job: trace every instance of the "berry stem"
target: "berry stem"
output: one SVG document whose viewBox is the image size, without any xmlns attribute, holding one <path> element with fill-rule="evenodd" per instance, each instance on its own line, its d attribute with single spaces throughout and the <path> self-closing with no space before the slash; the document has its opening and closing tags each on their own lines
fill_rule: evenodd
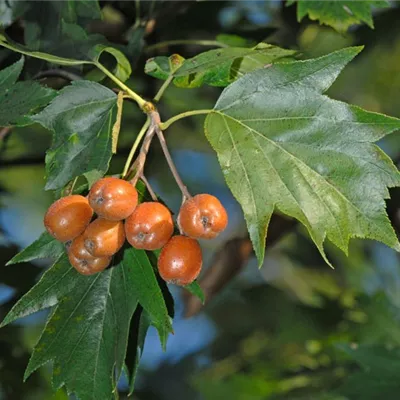
<svg viewBox="0 0 400 400">
<path fill-rule="evenodd" d="M 187 199 L 191 198 L 191 196 L 187 188 L 184 184 L 176 168 L 169 151 L 166 142 L 164 135 L 158 124 L 155 124 L 155 131 L 157 135 L 159 140 L 165 157 L 167 162 L 176 182 L 182 193 L 183 197 Z"/>
<path fill-rule="evenodd" d="M 135 187 L 138 179 L 142 176 L 147 155 L 150 145 L 155 133 L 155 124 L 153 118 L 150 125 L 145 134 L 141 148 L 138 156 L 134 164 L 136 171 L 135 175 L 130 182 Z"/>
<path fill-rule="evenodd" d="M 164 47 L 168 46 L 181 45 L 195 45 L 208 46 L 219 47 L 223 48 L 228 47 L 228 46 L 221 42 L 220 42 L 213 40 L 171 40 L 169 41 L 159 42 L 159 43 L 149 46 L 146 48 L 146 52 L 148 52 Z"/>
<path fill-rule="evenodd" d="M 130 167 L 133 157 L 139 145 L 150 125 L 151 119 L 148 117 L 145 122 L 136 138 L 134 143 L 133 144 L 127 159 L 122 173 L 122 177 L 123 179 L 127 176 L 129 171 L 130 171 L 129 167 Z"/>
<path fill-rule="evenodd" d="M 143 174 L 140 177 L 140 179 L 144 182 L 149 193 L 153 201 L 158 201 L 158 199 L 150 184 Z"/>
<path fill-rule="evenodd" d="M 214 111 L 211 109 L 203 109 L 201 110 L 195 110 L 182 113 L 174 116 L 169 119 L 165 122 L 160 123 L 159 125 L 161 130 L 166 130 L 170 125 L 179 120 L 190 116 L 205 114 L 208 114 Z"/>
<path fill-rule="evenodd" d="M 74 187 L 78 179 L 78 177 L 75 177 L 73 180 L 68 183 L 64 190 L 63 196 L 68 196 L 72 194 L 73 194 Z"/>
<path fill-rule="evenodd" d="M 168 77 L 164 82 L 154 97 L 153 101 L 157 102 L 160 100 L 165 91 L 168 87 L 174 78 L 174 75 L 172 74 L 168 76 Z"/>
<path fill-rule="evenodd" d="M 113 81 L 122 89 L 134 100 L 135 100 L 141 109 L 143 109 L 148 102 L 145 100 L 121 81 L 112 73 L 105 67 L 99 62 L 98 61 L 94 63 L 99 69 Z"/>
</svg>

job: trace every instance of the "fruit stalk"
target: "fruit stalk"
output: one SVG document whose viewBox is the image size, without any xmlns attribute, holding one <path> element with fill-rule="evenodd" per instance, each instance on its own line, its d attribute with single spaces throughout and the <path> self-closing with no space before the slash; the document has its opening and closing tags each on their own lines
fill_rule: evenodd
<svg viewBox="0 0 400 400">
<path fill-rule="evenodd" d="M 166 142 L 164 135 L 158 124 L 156 125 L 155 126 L 155 131 L 157 135 L 159 140 L 165 157 L 171 171 L 177 184 L 181 191 L 184 198 L 184 199 L 188 199 L 192 198 L 187 188 L 184 184 L 176 168 L 169 151 Z"/>
</svg>

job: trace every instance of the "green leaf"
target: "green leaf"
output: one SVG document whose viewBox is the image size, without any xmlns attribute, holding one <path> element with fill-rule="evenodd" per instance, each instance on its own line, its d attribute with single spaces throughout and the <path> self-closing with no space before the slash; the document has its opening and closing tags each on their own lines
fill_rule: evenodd
<svg viewBox="0 0 400 400">
<path fill-rule="evenodd" d="M 10 88 L 17 80 L 22 70 L 24 64 L 24 60 L 22 57 L 21 59 L 10 66 L 0 71 L 0 92 L 3 92 Z"/>
<path fill-rule="evenodd" d="M 314 60 L 276 64 L 270 68 L 255 71 L 248 74 L 224 90 L 213 111 L 207 117 L 205 123 L 206 135 L 216 152 L 228 185 L 243 209 L 249 233 L 260 265 L 263 261 L 267 229 L 274 208 L 298 220 L 305 226 L 327 263 L 322 243 L 328 239 L 347 254 L 349 239 L 353 237 L 367 238 L 380 241 L 399 251 L 400 246 L 386 213 L 384 199 L 389 198 L 388 187 L 398 186 L 400 182 L 399 172 L 388 156 L 373 143 L 400 127 L 400 120 L 380 114 L 365 111 L 357 107 L 333 100 L 322 94 L 334 81 L 345 66 L 362 49 L 358 48 L 348 48 Z"/>
<path fill-rule="evenodd" d="M 190 284 L 183 287 L 185 288 L 185 289 L 198 298 L 201 302 L 203 305 L 205 302 L 205 297 L 204 293 L 202 289 L 197 281 L 195 281 Z"/>
<path fill-rule="evenodd" d="M 23 17 L 24 23 L 24 43 L 32 50 L 38 50 L 51 52 L 52 48 L 55 48 L 61 44 L 64 38 L 62 26 L 63 21 L 80 25 L 85 26 L 92 20 L 101 18 L 101 12 L 98 1 L 76 0 L 66 0 L 54 2 L 38 0 L 34 2 L 20 2 L 27 4 L 27 8 L 24 13 Z"/>
<path fill-rule="evenodd" d="M 397 348 L 389 350 L 380 345 L 367 345 L 351 346 L 344 344 L 338 347 L 346 352 L 349 356 L 363 368 L 363 370 L 350 374 L 345 381 L 342 386 L 339 387 L 338 392 L 354 400 L 373 400 L 379 398 L 392 398 L 394 393 L 399 393 L 400 389 L 399 373 L 400 363 L 400 354 Z"/>
<path fill-rule="evenodd" d="M 155 326 L 158 331 L 163 348 L 165 348 L 168 335 L 172 332 L 172 322 L 167 309 L 165 301 L 152 266 L 145 251 L 137 250 L 137 251 L 129 253 L 126 257 L 127 262 L 132 266 L 132 274 L 134 278 L 134 282 L 132 288 L 136 293 L 140 303 L 148 315 L 152 325 Z"/>
<path fill-rule="evenodd" d="M 65 37 L 61 43 L 54 50 L 57 54 L 51 54 L 39 51 L 34 51 L 13 41 L 3 34 L 0 34 L 0 45 L 16 52 L 32 57 L 40 59 L 56 64 L 68 66 L 73 66 L 87 64 L 95 64 L 99 62 L 101 56 L 105 53 L 112 55 L 117 63 L 113 71 L 117 78 L 123 81 L 127 80 L 131 73 L 131 67 L 129 61 L 121 51 L 111 46 L 103 36 L 97 34 L 89 35 L 78 25 L 64 23 L 62 25 Z"/>
<path fill-rule="evenodd" d="M 320 24 L 324 24 L 332 27 L 340 32 L 345 32 L 351 25 L 365 23 L 371 28 L 373 28 L 372 9 L 374 7 L 384 8 L 389 6 L 388 1 L 359 1 L 347 0 L 319 1 L 313 1 L 297 0 L 297 17 L 299 22 L 307 15 L 312 20 L 317 20 Z M 286 4 L 291 5 L 295 1 L 291 1 Z"/>
<path fill-rule="evenodd" d="M 129 58 L 131 62 L 133 69 L 139 60 L 140 56 L 145 45 L 144 37 L 145 35 L 145 27 L 138 27 L 129 33 L 128 39 L 128 43 L 126 47 L 126 51 L 125 51 Z"/>
<path fill-rule="evenodd" d="M 44 232 L 39 238 L 30 245 L 23 250 L 12 258 L 6 265 L 9 265 L 24 262 L 28 262 L 35 259 L 46 258 L 57 258 L 63 253 L 64 249 L 64 245 L 60 242 L 55 239 L 48 233 Z"/>
<path fill-rule="evenodd" d="M 95 170 L 100 171 L 104 174 L 107 170 L 111 156 L 111 133 L 115 115 L 116 95 L 109 89 L 99 84 L 88 81 L 75 81 L 70 85 L 61 90 L 59 95 L 41 113 L 31 118 L 46 128 L 54 132 L 54 138 L 52 146 L 48 152 L 46 158 L 47 181 L 46 189 L 58 189 L 62 187 L 75 177 Z"/>
<path fill-rule="evenodd" d="M 0 72 L 0 126 L 5 126 L 14 125 L 23 126 L 32 123 L 29 115 L 41 107 L 46 105 L 56 96 L 57 92 L 49 88 L 42 86 L 37 82 L 29 81 L 15 83 L 21 72 L 24 61 L 22 57 L 19 61 L 1 71 Z"/>
<path fill-rule="evenodd" d="M 161 56 L 157 57 L 151 58 L 146 61 L 145 68 L 145 73 L 151 76 L 160 79 L 165 80 L 169 77 L 170 73 L 171 75 L 169 58 L 164 56 Z"/>
<path fill-rule="evenodd" d="M 400 349 L 392 349 L 390 350 L 380 345 L 358 345 L 352 346 L 348 344 L 341 344 L 336 346 L 344 352 L 353 360 L 363 368 L 368 371 L 379 371 L 382 373 L 399 375 L 400 367 Z"/>
<path fill-rule="evenodd" d="M 7 38 L 4 34 L 0 34 L 0 45 L 13 51 L 29 56 L 40 59 L 45 60 L 51 63 L 69 66 L 85 64 L 90 64 L 89 61 L 70 59 L 69 58 L 61 57 L 56 56 L 42 52 L 36 51 L 32 51 L 25 47 L 13 41 L 9 38 Z"/>
<path fill-rule="evenodd" d="M 125 251 L 122 261 L 117 265 L 101 273 L 90 276 L 79 275 L 75 270 L 76 280 L 74 289 L 64 296 L 50 316 L 40 339 L 35 348 L 25 373 L 25 380 L 36 369 L 49 361 L 54 360 L 53 377 L 53 385 L 57 389 L 65 384 L 69 393 L 74 393 L 82 400 L 90 399 L 111 398 L 115 385 L 113 377 L 118 381 L 125 360 L 130 321 L 138 303 L 137 293 L 133 289 L 135 282 L 134 267 L 131 262 L 130 255 L 137 251 L 132 248 Z"/>
<path fill-rule="evenodd" d="M 127 367 L 127 374 L 129 378 L 129 386 L 130 390 L 129 394 L 133 393 L 137 373 L 141 357 L 143 353 L 145 339 L 148 329 L 151 325 L 150 319 L 148 315 L 141 306 L 138 306 L 136 310 L 132 319 L 131 324 L 126 361 Z"/>
<path fill-rule="evenodd" d="M 170 62 L 172 55 L 169 59 L 165 57 L 158 57 L 148 60 L 145 67 L 145 72 L 154 77 L 161 79 L 167 79 L 171 73 L 175 76 L 174 83 L 177 87 L 191 88 L 198 87 L 204 84 L 215 86 L 226 86 L 247 73 L 257 69 L 263 68 L 274 62 L 293 56 L 297 52 L 290 50 L 282 49 L 278 47 L 264 43 L 261 43 L 253 48 L 248 48 L 232 47 L 220 49 L 214 49 L 200 54 L 190 59 L 185 60 L 176 72 L 171 71 Z"/>
<path fill-rule="evenodd" d="M 7 315 L 1 324 L 0 327 L 7 325 L 15 320 L 53 306 L 57 305 L 69 293 L 73 296 L 73 290 L 83 278 L 75 270 L 70 264 L 67 256 L 64 254 L 56 261 L 52 267 L 45 272 L 37 284 L 18 301 Z"/>
</svg>

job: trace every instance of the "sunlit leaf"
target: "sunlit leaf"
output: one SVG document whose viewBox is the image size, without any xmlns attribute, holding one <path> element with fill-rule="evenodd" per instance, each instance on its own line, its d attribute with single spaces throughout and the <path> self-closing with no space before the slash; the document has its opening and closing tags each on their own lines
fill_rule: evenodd
<svg viewBox="0 0 400 400">
<path fill-rule="evenodd" d="M 347 253 L 349 239 L 355 237 L 376 239 L 400 251 L 400 246 L 386 213 L 384 199 L 389 198 L 388 187 L 398 186 L 400 182 L 399 172 L 388 156 L 373 143 L 400 127 L 400 120 L 383 115 L 365 111 L 357 107 L 333 100 L 322 94 L 333 83 L 344 66 L 359 52 L 361 48 L 348 48 L 314 60 L 276 64 L 270 68 L 255 71 L 248 74 L 224 90 L 212 113 L 208 115 L 205 124 L 206 135 L 216 151 L 227 182 L 232 192 L 243 208 L 249 233 L 260 265 L 264 257 L 266 233 L 272 213 L 276 209 L 302 222 L 326 261 L 323 245 L 326 238 Z"/>
</svg>

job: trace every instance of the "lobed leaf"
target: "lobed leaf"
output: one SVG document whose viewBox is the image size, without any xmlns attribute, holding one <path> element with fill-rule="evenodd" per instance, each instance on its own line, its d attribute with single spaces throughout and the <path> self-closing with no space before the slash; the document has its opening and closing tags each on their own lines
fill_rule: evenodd
<svg viewBox="0 0 400 400">
<path fill-rule="evenodd" d="M 115 118 L 117 96 L 109 89 L 99 84 L 88 81 L 75 81 L 70 85 L 61 90 L 59 96 L 52 101 L 42 112 L 31 118 L 55 133 L 52 146 L 47 153 L 46 160 L 47 181 L 46 189 L 60 189 L 76 176 L 96 170 L 103 175 L 107 171 L 112 152 L 112 129 Z"/>
<path fill-rule="evenodd" d="M 380 241 L 400 251 L 400 245 L 387 216 L 384 199 L 389 198 L 388 187 L 398 186 L 400 182 L 399 172 L 388 156 L 373 143 L 400 127 L 400 120 L 383 115 L 365 111 L 357 107 L 333 100 L 322 94 L 330 86 L 347 63 L 359 52 L 361 48 L 348 48 L 314 60 L 276 64 L 270 68 L 251 72 L 224 90 L 213 111 L 207 117 L 205 123 L 206 135 L 217 154 L 228 185 L 243 208 L 249 232 L 259 263 L 263 262 L 267 228 L 274 208 L 298 220 L 305 226 L 320 252 L 327 262 L 322 243 L 328 239 L 347 254 L 349 238 L 354 237 L 368 238 Z"/>
<path fill-rule="evenodd" d="M 57 94 L 55 90 L 45 87 L 36 82 L 32 81 L 16 82 L 22 70 L 24 62 L 23 57 L 20 60 L 8 67 L 0 71 L 0 126 L 5 126 L 14 125 L 23 126 L 32 123 L 30 115 L 43 106 L 47 105 Z"/>
<path fill-rule="evenodd" d="M 28 262 L 32 260 L 43 258 L 58 258 L 64 251 L 64 247 L 63 243 L 59 242 L 48 233 L 44 232 L 39 238 L 12 258 L 6 265 L 10 265 L 23 262 Z"/>
<path fill-rule="evenodd" d="M 381 8 L 388 7 L 389 3 L 386 1 L 367 1 L 339 0 L 313 1 L 297 0 L 297 18 L 299 22 L 307 15 L 312 20 L 317 20 L 322 24 L 330 26 L 340 32 L 345 32 L 351 25 L 365 23 L 371 28 L 373 28 L 372 8 L 375 7 Z M 293 4 L 294 0 L 287 2 L 287 6 Z"/>
<path fill-rule="evenodd" d="M 54 361 L 53 376 L 53 384 L 56 389 L 65 384 L 68 392 L 74 393 L 82 400 L 90 399 L 111 398 L 115 386 L 114 375 L 117 381 L 121 373 L 125 357 L 127 344 L 130 321 L 138 303 L 137 293 L 132 289 L 135 277 L 133 273 L 133 267 L 127 257 L 136 250 L 132 248 L 125 251 L 123 258 L 119 264 L 101 273 L 90 276 L 81 276 L 74 270 L 76 278 L 75 288 L 63 297 L 49 318 L 41 337 L 34 350 L 25 374 L 25 379 L 40 366 L 52 360 Z"/>
<path fill-rule="evenodd" d="M 4 326 L 18 319 L 29 315 L 39 311 L 57 305 L 79 282 L 81 277 L 70 264 L 67 256 L 64 254 L 58 258 L 52 267 L 45 272 L 37 284 L 18 301 L 10 311 L 2 322 L 0 326 Z"/>
<path fill-rule="evenodd" d="M 130 354 L 127 359 L 131 366 L 130 386 L 132 390 L 147 330 L 150 325 L 154 325 L 158 330 L 165 346 L 166 337 L 172 330 L 171 321 L 162 292 L 159 286 L 152 266 L 145 252 L 128 247 L 114 259 L 115 265 L 104 272 L 91 276 L 80 275 L 70 264 L 66 254 L 62 254 L 52 267 L 44 273 L 39 282 L 19 300 L 3 321 L 1 327 L 17 319 L 49 307 L 54 307 L 39 341 L 35 348 L 25 374 L 25 379 L 40 366 L 54 360 L 53 383 L 56 389 L 66 384 L 68 392 L 73 392 L 81 399 L 109 398 L 115 388 L 114 376 L 117 382 L 123 367 L 127 349 L 128 335 L 136 337 L 134 353 Z M 34 255 L 47 254 L 49 241 L 44 233 L 25 255 L 19 255 L 27 260 Z M 131 319 L 134 314 L 132 325 L 130 330 Z"/>
</svg>

